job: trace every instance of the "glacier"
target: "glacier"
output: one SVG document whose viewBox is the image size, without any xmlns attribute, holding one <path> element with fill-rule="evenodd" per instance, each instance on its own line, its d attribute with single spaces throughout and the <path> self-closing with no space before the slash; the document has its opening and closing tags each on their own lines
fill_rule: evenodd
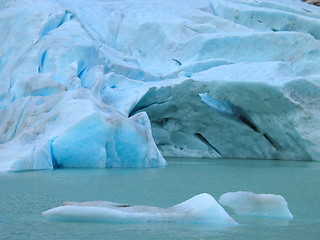
<svg viewBox="0 0 320 240">
<path fill-rule="evenodd" d="M 117 111 L 96 100 L 88 89 L 80 88 L 73 91 L 68 91 L 44 97 L 38 96 L 19 98 L 2 111 L 4 120 L 10 121 L 17 112 L 19 117 L 11 125 L 6 125 L 7 137 L 7 142 L 0 146 L 1 151 L 0 164 L 1 168 L 7 170 L 16 170 L 49 169 L 53 167 L 143 167 L 162 166 L 166 164 L 154 143 L 151 133 L 150 123 L 146 113 L 140 113 L 128 119 Z"/>
<path fill-rule="evenodd" d="M 41 214 L 49 220 L 62 221 L 100 222 L 115 223 L 126 223 L 149 222 L 171 222 L 175 223 L 202 224 L 212 224 L 237 225 L 236 221 L 228 214 L 212 196 L 206 193 L 201 193 L 177 205 L 167 208 L 162 208 L 150 206 L 122 204 L 104 201 L 80 202 L 64 202 L 62 206 L 47 210 Z"/>
<path fill-rule="evenodd" d="M 241 191 L 236 192 L 229 192 L 222 195 L 219 200 L 219 203 L 224 206 L 231 208 L 235 213 L 239 215 L 254 216 L 266 217 L 281 218 L 291 220 L 293 219 L 293 216 L 289 209 L 286 200 L 282 196 L 273 194 L 258 194 L 251 192 Z"/>
<path fill-rule="evenodd" d="M 0 140 L 0 171 L 48 169 L 59 167 L 150 167 L 166 166 L 166 162 L 163 157 L 189 157 L 320 160 L 320 65 L 320 8 L 295 0 L 200 0 L 195 2 L 190 0 L 168 1 L 148 0 L 126 1 L 102 0 L 85 1 L 49 0 L 5 0 L 0 3 Z"/>
</svg>

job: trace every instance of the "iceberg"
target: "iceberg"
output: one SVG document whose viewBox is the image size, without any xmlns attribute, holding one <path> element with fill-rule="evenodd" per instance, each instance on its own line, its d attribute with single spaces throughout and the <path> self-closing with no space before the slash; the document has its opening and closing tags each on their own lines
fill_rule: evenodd
<svg viewBox="0 0 320 240">
<path fill-rule="evenodd" d="M 268 217 L 281 218 L 290 220 L 293 219 L 293 216 L 289 209 L 286 200 L 282 196 L 273 194 L 257 194 L 250 192 L 239 191 L 237 192 L 231 192 L 221 195 L 219 202 L 223 206 L 231 208 L 235 213 L 239 215 Z"/>
<path fill-rule="evenodd" d="M 144 0 L 130 1 L 96 1 L 38 0 L 30 1 L 24 0 L 6 1 L 0 2 L 0 74 L 0 171 L 47 169 L 58 167 L 154 167 L 167 165 L 163 157 L 191 157 L 320 160 L 320 71 L 318 65 L 320 58 L 320 8 L 297 0 L 264 0 L 260 1 L 244 0 L 202 0 L 195 2 L 187 0 L 171 1 Z"/>
<path fill-rule="evenodd" d="M 145 206 L 122 204 L 111 202 L 102 201 L 84 202 L 67 202 L 63 203 L 63 206 L 51 209 L 42 213 L 42 215 L 51 220 L 62 221 L 75 221 L 96 222 L 119 223 L 148 222 L 162 222 L 208 224 L 238 225 L 212 196 L 206 193 L 202 193 L 188 200 L 169 208 L 162 208 L 150 206 Z"/>
</svg>

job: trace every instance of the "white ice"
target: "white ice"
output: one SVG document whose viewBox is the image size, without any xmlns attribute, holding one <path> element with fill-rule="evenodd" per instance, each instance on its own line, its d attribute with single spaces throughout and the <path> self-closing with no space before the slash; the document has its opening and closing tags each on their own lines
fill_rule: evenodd
<svg viewBox="0 0 320 240">
<path fill-rule="evenodd" d="M 153 167 L 167 165 L 162 156 L 191 157 L 320 160 L 320 70 L 318 66 L 320 61 L 320 8 L 295 0 L 204 0 L 194 1 L 186 0 L 170 1 L 147 0 L 127 1 L 97 0 L 90 1 L 46 0 L 5 0 L 0 2 L 0 110 L 0 171 L 43 169 L 58 167 Z M 201 101 L 201 94 L 205 93 L 211 105 Z"/>
<path fill-rule="evenodd" d="M 239 192 L 231 192 L 223 194 L 220 198 L 219 203 L 224 206 L 232 209 L 237 215 L 256 216 L 269 217 L 289 219 L 293 219 L 293 216 L 289 209 L 286 200 L 282 196 L 273 194 L 258 194 L 251 192 L 237 191 Z"/>
<path fill-rule="evenodd" d="M 41 213 L 47 218 L 51 220 L 66 221 L 104 222 L 121 223 L 144 222 L 163 222 L 186 223 L 209 224 L 238 225 L 211 195 L 204 193 L 195 196 L 188 200 L 169 208 L 162 208 L 150 206 L 142 206 L 100 201 L 96 202 L 66 202 L 61 206 Z"/>
<path fill-rule="evenodd" d="M 48 169 L 54 167 L 95 167 L 99 168 L 110 167 L 146 167 L 165 166 L 165 162 L 155 145 L 151 133 L 150 121 L 145 113 L 140 113 L 129 119 L 112 108 L 100 102 L 86 89 L 77 89 L 43 97 L 38 96 L 19 99 L 2 111 L 2 118 L 15 119 L 12 125 L 5 125 L 7 135 L 0 136 L 8 141 L 0 145 L 0 170 L 19 170 Z"/>
</svg>

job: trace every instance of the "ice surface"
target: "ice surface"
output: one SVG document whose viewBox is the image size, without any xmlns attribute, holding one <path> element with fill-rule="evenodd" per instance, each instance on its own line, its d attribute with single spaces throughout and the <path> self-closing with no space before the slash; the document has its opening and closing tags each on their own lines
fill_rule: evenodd
<svg viewBox="0 0 320 240">
<path fill-rule="evenodd" d="M 286 200 L 282 196 L 273 194 L 256 194 L 252 192 L 246 192 L 240 191 L 238 192 L 230 192 L 222 195 L 219 200 L 219 203 L 224 206 L 229 207 L 238 215 L 257 216 L 270 217 L 290 219 L 294 219 L 289 209 Z"/>
<path fill-rule="evenodd" d="M 0 126 L 0 171 L 38 169 L 57 167 L 145 167 L 166 165 L 162 156 L 191 157 L 320 160 L 320 112 L 320 71 L 318 64 L 320 57 L 320 9 L 297 0 L 265 0 L 261 1 L 241 0 L 159 1 L 155 0 L 119 1 L 89 1 L 18 0 L 0 2 Z M 200 98 L 205 92 L 210 104 Z"/>
<path fill-rule="evenodd" d="M 147 167 L 164 166 L 166 163 L 153 142 L 149 120 L 145 113 L 140 113 L 129 119 L 110 107 L 97 100 L 88 89 L 76 89 L 45 97 L 30 97 L 18 99 L 13 103 L 22 104 L 18 107 L 12 104 L 2 111 L 7 113 L 1 116 L 10 117 L 17 113 L 15 109 L 20 109 L 19 114 L 15 124 L 7 125 L 7 134 L 1 136 L 6 142 L 1 145 L 0 166 L 2 170 L 19 170 L 46 169 L 55 167 Z"/>
<path fill-rule="evenodd" d="M 143 206 L 123 204 L 102 201 L 86 202 L 66 202 L 60 207 L 54 208 L 42 213 L 46 217 L 51 220 L 68 221 L 104 222 L 120 222 L 124 223 L 137 222 L 165 222 L 188 223 L 217 224 L 238 225 L 219 204 L 211 195 L 204 193 L 195 196 L 191 199 L 169 208 L 162 208 L 150 206 Z"/>
</svg>

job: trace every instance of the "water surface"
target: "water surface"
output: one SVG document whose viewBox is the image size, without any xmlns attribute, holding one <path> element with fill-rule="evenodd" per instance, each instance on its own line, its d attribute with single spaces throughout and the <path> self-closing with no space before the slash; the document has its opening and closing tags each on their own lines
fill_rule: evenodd
<svg viewBox="0 0 320 240">
<path fill-rule="evenodd" d="M 141 169 L 62 169 L 43 171 L 0 173 L 0 239 L 320 239 L 320 162 L 241 160 L 183 159 L 178 159 L 168 159 L 168 166 L 163 168 Z M 285 198 L 294 217 L 293 221 L 286 221 L 272 218 L 240 217 L 227 210 L 240 225 L 235 227 L 230 227 L 215 225 L 158 223 L 124 224 L 63 222 L 48 221 L 40 213 L 54 207 L 60 206 L 63 201 L 85 201 L 104 200 L 122 203 L 168 207 L 186 200 L 200 193 L 207 192 L 218 200 L 222 193 L 241 190 L 259 193 L 267 193 L 280 194 Z"/>
</svg>

